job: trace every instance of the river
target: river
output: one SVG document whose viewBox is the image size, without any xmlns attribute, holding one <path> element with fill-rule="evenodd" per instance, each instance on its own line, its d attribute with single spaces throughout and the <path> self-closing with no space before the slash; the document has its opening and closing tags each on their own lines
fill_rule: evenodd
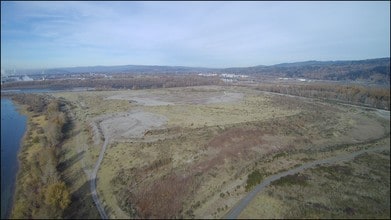
<svg viewBox="0 0 391 220">
<path fill-rule="evenodd" d="M 1 102 L 1 219 L 8 218 L 12 207 L 12 202 L 15 186 L 16 175 L 18 170 L 18 160 L 17 155 L 21 144 L 22 138 L 25 132 L 26 128 L 27 116 L 20 114 L 11 99 L 1 97 Z M 1 90 L 1 94 L 18 93 L 50 93 L 67 91 L 72 92 L 95 90 L 93 88 L 81 87 L 79 88 L 72 88 L 60 90 L 44 89 L 29 89 L 7 90 Z"/>
<path fill-rule="evenodd" d="M 1 98 L 1 219 L 9 218 L 10 210 L 12 207 L 12 199 L 14 191 L 15 185 L 15 180 L 18 169 L 18 162 L 17 155 L 21 144 L 22 138 L 25 132 L 26 126 L 27 117 L 19 113 L 16 107 L 10 99 L 5 98 Z"/>
</svg>

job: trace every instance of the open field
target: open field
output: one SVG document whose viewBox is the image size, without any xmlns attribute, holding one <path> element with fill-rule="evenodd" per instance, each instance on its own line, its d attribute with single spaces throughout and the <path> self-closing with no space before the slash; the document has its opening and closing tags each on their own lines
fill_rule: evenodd
<svg viewBox="0 0 391 220">
<path fill-rule="evenodd" d="M 390 200 L 389 196 L 390 190 L 390 137 L 371 145 L 370 149 L 377 148 L 381 150 L 365 153 L 357 156 L 351 160 L 338 162 L 331 164 L 322 165 L 283 177 L 273 182 L 254 199 L 242 212 L 238 217 L 246 219 L 257 218 L 390 218 Z"/>
<path fill-rule="evenodd" d="M 338 154 L 348 150 L 353 151 L 361 148 L 361 143 L 375 141 L 389 136 L 389 117 L 383 112 L 352 106 L 321 102 L 315 99 L 294 97 L 273 94 L 242 87 L 199 86 L 195 87 L 143 90 L 76 92 L 56 93 L 55 96 L 64 98 L 72 103 L 75 127 L 73 134 L 65 144 L 67 151 L 63 159 L 75 162 L 66 170 L 75 183 L 74 192 L 79 195 L 75 203 L 83 206 L 85 214 L 73 214 L 72 217 L 96 216 L 96 211 L 89 196 L 88 179 L 97 160 L 103 143 L 106 138 L 110 140 L 97 176 L 97 188 L 99 197 L 102 201 L 110 218 L 127 218 L 132 217 L 155 218 L 171 218 L 175 217 L 192 218 L 222 218 L 246 193 L 247 176 L 255 170 L 260 170 L 263 175 L 268 176 L 295 167 L 305 162 Z M 270 197 L 270 206 L 278 207 L 286 200 Z M 278 216 L 286 216 L 283 211 Z M 89 201 L 85 205 L 82 201 Z"/>
</svg>

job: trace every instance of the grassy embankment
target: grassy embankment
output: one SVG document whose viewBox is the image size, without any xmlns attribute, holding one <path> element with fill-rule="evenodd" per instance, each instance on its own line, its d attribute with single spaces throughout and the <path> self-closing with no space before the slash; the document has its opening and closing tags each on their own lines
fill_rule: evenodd
<svg viewBox="0 0 391 220">
<path fill-rule="evenodd" d="M 72 105 L 71 109 L 73 120 L 73 124 L 72 133 L 63 144 L 63 147 L 66 151 L 62 159 L 69 162 L 69 164 L 63 173 L 67 178 L 72 195 L 72 202 L 66 212 L 65 218 L 100 218 L 90 193 L 90 186 L 88 178 L 96 162 L 103 143 L 102 139 L 98 139 L 97 144 L 94 140 L 94 133 L 91 127 L 91 123 L 96 116 L 129 110 L 133 106 L 126 101 L 122 100 L 103 100 L 108 95 L 115 94 L 115 91 L 95 91 L 91 92 L 65 92 L 52 94 L 57 98 L 62 98 L 67 100 Z M 98 175 L 97 185 L 100 185 L 100 176 Z"/>
<path fill-rule="evenodd" d="M 20 94 L 12 97 L 17 103 L 21 105 L 22 113 L 28 116 L 27 128 L 18 157 L 19 161 L 19 169 L 17 177 L 13 208 L 11 214 L 11 218 L 61 218 L 65 210 L 71 202 L 68 188 L 63 179 L 59 170 L 61 154 L 61 142 L 69 126 L 66 113 L 63 110 L 65 103 L 47 96 L 31 95 L 26 95 Z"/>
</svg>

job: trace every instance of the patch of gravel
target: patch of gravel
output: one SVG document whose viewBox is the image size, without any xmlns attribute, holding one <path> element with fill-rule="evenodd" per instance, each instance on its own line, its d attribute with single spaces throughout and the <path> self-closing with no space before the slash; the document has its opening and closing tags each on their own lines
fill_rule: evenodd
<svg viewBox="0 0 391 220">
<path fill-rule="evenodd" d="M 157 106 L 168 105 L 172 105 L 175 103 L 159 100 L 158 100 L 150 98 L 144 98 L 134 97 L 129 101 L 136 102 L 138 104 L 140 104 L 146 106 Z"/>
<path fill-rule="evenodd" d="M 155 97 L 151 95 L 144 97 L 135 96 L 131 94 L 127 93 L 122 93 L 124 94 L 119 94 L 115 95 L 105 98 L 106 99 L 123 100 L 127 100 L 130 102 L 138 104 L 145 106 L 156 106 L 169 105 L 173 105 L 174 103 L 166 101 L 161 100 L 161 98 L 159 97 Z"/>
<path fill-rule="evenodd" d="M 207 104 L 218 103 L 222 103 L 235 102 L 240 100 L 245 96 L 241 93 L 234 93 L 224 92 L 224 94 L 208 98 L 206 101 Z"/>
<path fill-rule="evenodd" d="M 376 112 L 377 115 L 385 119 L 390 120 L 390 111 L 377 109 Z"/>
<path fill-rule="evenodd" d="M 96 119 L 98 122 L 102 131 L 106 138 L 114 139 L 118 139 L 141 138 L 146 131 L 164 126 L 167 122 L 167 118 L 163 116 L 139 110 L 132 110 L 132 111 L 102 116 Z"/>
<path fill-rule="evenodd" d="M 130 102 L 146 106 L 160 106 L 164 105 L 185 104 L 205 104 L 222 103 L 235 102 L 241 100 L 245 96 L 241 93 L 225 92 L 197 92 L 183 93 L 177 92 L 179 93 L 159 94 L 153 94 L 149 93 L 141 94 L 137 93 L 133 94 L 126 93 L 114 95 L 106 98 L 106 99 L 127 100 Z"/>
</svg>

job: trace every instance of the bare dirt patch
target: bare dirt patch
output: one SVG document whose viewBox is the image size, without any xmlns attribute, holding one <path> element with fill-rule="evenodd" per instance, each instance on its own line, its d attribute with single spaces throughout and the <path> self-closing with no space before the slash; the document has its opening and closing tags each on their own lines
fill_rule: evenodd
<svg viewBox="0 0 391 220">
<path fill-rule="evenodd" d="M 256 130 L 251 130 L 239 128 L 234 128 L 226 131 L 221 134 L 220 135 L 213 138 L 208 145 L 211 147 L 226 149 L 229 148 L 237 148 L 239 149 L 248 148 L 251 146 L 257 146 L 263 143 L 262 138 L 263 134 L 265 133 L 258 129 Z"/>
<path fill-rule="evenodd" d="M 382 136 L 384 132 L 384 129 L 382 125 L 381 127 L 381 124 L 374 120 L 367 117 L 363 117 L 359 115 L 355 115 L 351 118 L 354 120 L 354 127 L 346 134 L 354 140 L 359 141 L 363 141 L 372 138 L 377 138 Z"/>
<path fill-rule="evenodd" d="M 171 175 L 159 180 L 154 182 L 150 185 L 146 187 L 140 187 L 136 192 L 134 197 L 137 208 L 142 218 L 171 218 L 177 215 L 181 210 L 183 201 L 191 192 L 190 188 L 192 184 L 194 177 L 190 176 L 171 174 Z"/>
<path fill-rule="evenodd" d="M 160 106 L 164 105 L 185 104 L 202 104 L 225 103 L 236 102 L 241 100 L 245 96 L 241 93 L 221 91 L 195 90 L 190 90 L 186 92 L 181 91 L 177 89 L 169 89 L 171 90 L 161 91 L 163 90 L 151 91 L 125 92 L 107 97 L 108 100 L 113 99 L 122 100 L 126 100 L 132 103 L 147 106 Z"/>
<path fill-rule="evenodd" d="M 162 127 L 167 121 L 166 117 L 138 110 L 131 110 L 133 111 L 112 114 L 99 117 L 96 118 L 95 121 L 99 122 L 102 130 L 106 138 L 114 139 L 116 140 L 121 139 L 142 138 L 146 131 L 152 129 Z"/>
<path fill-rule="evenodd" d="M 206 167 L 210 168 L 212 164 L 213 165 L 222 164 L 225 159 L 230 159 L 249 158 L 250 155 L 254 153 L 253 148 L 262 148 L 265 143 L 262 136 L 266 133 L 259 129 L 232 128 L 223 132 L 212 139 L 207 145 L 208 148 L 216 149 L 217 151 L 216 156 L 209 161 L 208 162 Z M 204 165 L 200 167 L 204 167 Z"/>
</svg>

